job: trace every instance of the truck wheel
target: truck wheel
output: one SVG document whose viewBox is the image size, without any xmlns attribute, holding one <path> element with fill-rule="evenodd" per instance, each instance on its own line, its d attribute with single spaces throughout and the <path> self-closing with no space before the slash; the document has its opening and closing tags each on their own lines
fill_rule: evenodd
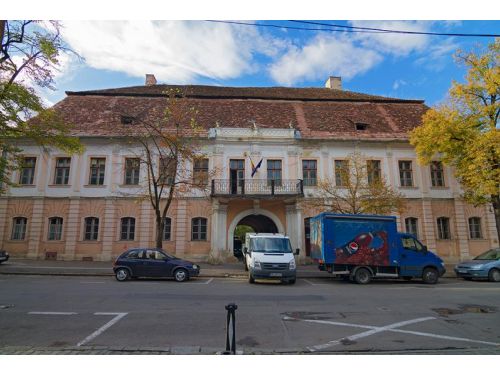
<svg viewBox="0 0 500 375">
<path fill-rule="evenodd" d="M 360 268 L 358 269 L 357 269 L 354 275 L 354 281 L 358 284 L 364 285 L 369 283 L 371 280 L 371 274 L 369 270 L 365 268 Z"/>
<path fill-rule="evenodd" d="M 423 270 L 422 279 L 425 284 L 435 284 L 438 282 L 439 276 L 438 272 L 436 269 L 427 267 Z"/>
<path fill-rule="evenodd" d="M 250 284 L 251 284 L 255 283 L 255 279 L 254 278 L 249 271 L 249 276 L 248 280 Z"/>
<path fill-rule="evenodd" d="M 500 282 L 500 271 L 497 269 L 493 269 L 489 271 L 488 277 L 489 281 L 496 282 Z"/>
</svg>

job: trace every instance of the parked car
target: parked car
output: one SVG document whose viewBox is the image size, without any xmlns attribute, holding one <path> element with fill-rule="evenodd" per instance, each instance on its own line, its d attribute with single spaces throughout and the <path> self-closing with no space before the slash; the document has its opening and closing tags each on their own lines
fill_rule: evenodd
<svg viewBox="0 0 500 375">
<path fill-rule="evenodd" d="M 500 282 L 500 248 L 493 248 L 477 256 L 471 260 L 460 263 L 455 268 L 456 275 L 467 280 L 474 279 L 487 279 L 494 282 Z"/>
<path fill-rule="evenodd" d="M 134 248 L 126 251 L 119 256 L 113 263 L 113 270 L 118 281 L 125 281 L 131 278 L 145 277 L 154 278 L 172 277 L 179 282 L 187 281 L 191 277 L 198 276 L 200 271 L 200 267 L 193 263 L 168 254 L 163 249 L 149 248 Z"/>
<path fill-rule="evenodd" d="M 8 252 L 4 250 L 0 250 L 0 263 L 7 261 L 9 258 L 9 254 Z"/>
</svg>

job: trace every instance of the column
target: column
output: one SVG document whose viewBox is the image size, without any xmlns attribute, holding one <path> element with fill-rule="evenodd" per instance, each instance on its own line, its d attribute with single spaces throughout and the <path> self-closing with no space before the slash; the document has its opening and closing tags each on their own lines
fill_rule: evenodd
<svg viewBox="0 0 500 375">
<path fill-rule="evenodd" d="M 464 206 L 464 201 L 457 195 L 455 195 L 454 200 L 455 211 L 456 229 L 456 234 L 458 241 L 459 246 L 460 260 L 469 258 L 468 228 L 468 223 L 466 222 Z"/>
<path fill-rule="evenodd" d="M 485 236 L 489 239 L 490 245 L 492 247 L 499 247 L 499 240 L 497 231 L 496 226 L 496 222 L 493 208 L 491 204 L 484 205 L 484 227 L 483 231 Z M 1 218 L 1 213 L 0 216 Z"/>
<path fill-rule="evenodd" d="M 296 247 L 301 249 L 299 257 L 301 260 L 305 258 L 305 250 L 302 246 L 303 242 L 303 234 L 302 211 L 295 203 L 293 204 L 286 205 L 286 234 L 289 236 L 292 248 L 295 252 Z"/>
<path fill-rule="evenodd" d="M 426 198 L 422 199 L 423 228 L 425 239 L 426 244 L 429 250 L 436 252 L 436 244 L 434 220 L 432 211 L 431 200 Z"/>
<path fill-rule="evenodd" d="M 115 233 L 115 203 L 114 199 L 105 199 L 104 218 L 104 223 L 100 226 L 102 243 L 101 261 L 108 261 L 112 259 L 112 254 L 113 244 L 116 240 Z"/>
<path fill-rule="evenodd" d="M 176 245 L 176 249 L 175 251 L 177 256 L 182 257 L 184 254 L 187 246 L 187 235 L 189 228 L 187 221 L 188 221 L 187 214 L 187 201 L 184 199 L 177 200 L 176 225 L 175 237 Z"/>
<path fill-rule="evenodd" d="M 229 247 L 227 244 L 227 205 L 214 200 L 212 208 L 213 211 L 211 223 L 211 253 L 222 258 L 224 258 L 226 252 Z M 230 237 L 229 240 L 233 240 Z"/>
<path fill-rule="evenodd" d="M 39 250 L 40 240 L 43 228 L 43 219 L 44 199 L 34 199 L 33 204 L 32 215 L 28 222 L 29 237 L 27 259 L 37 259 L 39 256 Z"/>
<path fill-rule="evenodd" d="M 66 242 L 64 257 L 64 260 L 75 260 L 76 244 L 78 240 L 78 230 L 81 226 L 79 211 L 80 205 L 80 198 L 69 198 L 70 203 L 69 206 L 67 221 L 65 224 Z"/>
<path fill-rule="evenodd" d="M 7 222 L 7 211 L 8 199 L 3 198 L 0 198 L 0 249 L 3 249 L 3 244 Z"/>
<path fill-rule="evenodd" d="M 139 235 L 139 239 L 140 247 L 145 247 L 143 248 L 149 247 L 149 244 L 152 238 L 151 228 L 154 228 L 151 224 L 151 216 L 152 208 L 151 204 L 147 199 L 141 202 L 140 216 Z"/>
</svg>

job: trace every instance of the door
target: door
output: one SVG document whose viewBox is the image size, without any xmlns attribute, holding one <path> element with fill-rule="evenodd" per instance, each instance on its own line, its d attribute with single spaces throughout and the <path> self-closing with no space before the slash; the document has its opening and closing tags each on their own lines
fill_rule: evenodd
<svg viewBox="0 0 500 375">
<path fill-rule="evenodd" d="M 244 182 L 244 176 L 245 172 L 244 165 L 244 159 L 230 159 L 230 184 L 231 194 L 242 194 L 242 189 Z"/>
<path fill-rule="evenodd" d="M 401 276 L 421 277 L 422 273 L 422 269 L 425 264 L 426 260 L 426 252 L 424 247 L 419 241 L 412 237 L 407 235 L 401 235 L 402 248 L 400 254 L 400 271 Z"/>
</svg>

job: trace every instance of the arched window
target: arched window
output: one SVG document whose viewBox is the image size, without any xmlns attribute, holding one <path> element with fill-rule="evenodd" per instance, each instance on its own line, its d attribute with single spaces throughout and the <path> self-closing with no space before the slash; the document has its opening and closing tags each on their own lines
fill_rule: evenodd
<svg viewBox="0 0 500 375">
<path fill-rule="evenodd" d="M 26 217 L 15 217 L 14 219 L 13 217 L 13 222 L 11 238 L 13 240 L 24 240 L 26 235 L 27 219 Z"/>
<path fill-rule="evenodd" d="M 84 240 L 95 241 L 99 240 L 98 239 L 99 223 L 99 218 L 95 217 L 86 217 L 84 221 Z"/>
<path fill-rule="evenodd" d="M 450 226 L 449 218 L 447 217 L 439 217 L 438 219 L 437 217 L 438 237 L 440 239 L 451 239 Z"/>
<path fill-rule="evenodd" d="M 405 228 L 406 232 L 412 234 L 417 238 L 418 238 L 418 219 L 414 217 L 407 217 L 409 218 L 405 218 Z"/>
<path fill-rule="evenodd" d="M 62 239 L 62 234 L 63 218 L 61 217 L 51 217 L 49 219 L 48 236 L 48 240 L 58 240 L 58 241 Z"/>
<path fill-rule="evenodd" d="M 206 241 L 207 239 L 207 219 L 202 217 L 192 218 L 192 241 Z"/>
<path fill-rule="evenodd" d="M 482 237 L 481 224 L 481 219 L 478 217 L 471 217 L 468 219 L 469 225 L 469 229 L 470 239 L 481 239 Z"/>
<path fill-rule="evenodd" d="M 122 240 L 133 241 L 135 236 L 135 218 L 131 217 L 125 217 L 121 219 L 121 231 L 120 240 Z"/>
<path fill-rule="evenodd" d="M 166 217 L 164 222 L 163 233 L 163 240 L 168 241 L 172 240 L 171 239 L 171 219 L 167 217 Z"/>
</svg>

